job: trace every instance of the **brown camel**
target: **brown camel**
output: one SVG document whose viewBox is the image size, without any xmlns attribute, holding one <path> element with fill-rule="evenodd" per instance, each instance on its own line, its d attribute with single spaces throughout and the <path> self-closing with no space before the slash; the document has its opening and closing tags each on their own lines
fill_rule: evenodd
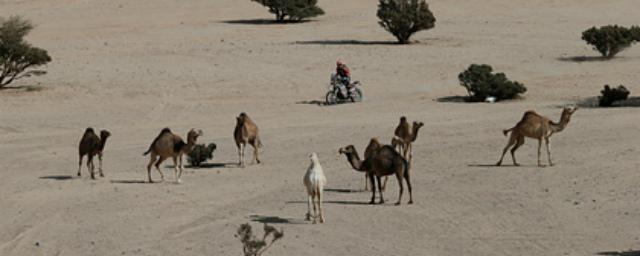
<svg viewBox="0 0 640 256">
<path fill-rule="evenodd" d="M 186 144 L 179 135 L 175 134 L 168 128 L 164 128 L 158 136 L 154 140 L 147 151 L 142 155 L 146 155 L 150 153 L 150 159 L 147 167 L 149 183 L 153 183 L 151 176 L 151 169 L 154 164 L 162 179 L 164 182 L 164 177 L 158 166 L 165 160 L 170 157 L 172 158 L 174 165 L 174 169 L 175 179 L 177 183 L 181 182 L 180 178 L 183 171 L 183 163 L 182 158 L 184 154 L 188 154 L 192 150 L 196 143 L 198 137 L 202 135 L 202 130 L 196 131 L 192 128 L 187 135 L 187 142 Z"/>
<path fill-rule="evenodd" d="M 234 132 L 234 137 L 236 144 L 238 148 L 239 160 L 239 166 L 244 167 L 245 165 L 244 158 L 246 145 L 249 144 L 254 148 L 254 158 L 251 163 L 257 162 L 259 165 L 260 163 L 258 149 L 262 147 L 261 141 L 259 137 L 257 125 L 251 120 L 247 114 L 243 112 L 237 118 L 237 123 Z"/>
<path fill-rule="evenodd" d="M 407 133 L 403 133 L 403 138 L 397 135 L 392 139 L 391 144 L 394 148 L 398 149 L 398 152 L 402 152 L 403 157 L 405 157 L 410 163 L 412 159 L 412 143 L 417 139 L 418 133 L 420 128 L 424 126 L 423 122 L 418 122 L 414 121 L 411 127 L 411 132 Z"/>
<path fill-rule="evenodd" d="M 367 146 L 365 150 L 364 157 L 366 159 L 372 156 L 373 156 L 374 152 L 379 149 L 383 146 L 379 141 L 377 138 L 372 138 L 370 141 L 369 145 Z M 368 173 L 365 173 L 365 190 L 369 192 L 369 190 L 368 186 L 370 182 Z M 384 178 L 384 182 L 382 186 L 382 191 L 386 191 L 386 186 L 388 179 L 389 178 L 385 176 Z"/>
<path fill-rule="evenodd" d="M 82 162 L 84 155 L 87 155 L 87 167 L 90 173 L 91 179 L 95 179 L 94 171 L 95 167 L 93 161 L 93 157 L 98 154 L 99 164 L 99 173 L 100 177 L 104 177 L 102 166 L 102 160 L 103 152 L 106 142 L 108 138 L 111 134 L 106 130 L 102 130 L 99 138 L 94 132 L 93 128 L 89 127 L 85 131 L 80 141 L 79 146 L 79 166 L 77 176 L 81 176 L 81 170 Z"/>
<path fill-rule="evenodd" d="M 511 155 L 515 166 L 520 166 L 516 161 L 515 152 L 520 146 L 524 144 L 525 137 L 538 139 L 538 166 L 542 166 L 541 161 L 541 150 L 542 140 L 544 139 L 548 155 L 549 166 L 553 166 L 550 149 L 549 138 L 555 133 L 560 132 L 565 129 L 571 118 L 571 116 L 577 109 L 577 107 L 573 108 L 565 108 L 563 109 L 559 123 L 555 123 L 548 118 L 540 115 L 533 111 L 527 111 L 519 122 L 512 128 L 502 131 L 506 137 L 509 132 L 511 133 L 508 144 L 504 149 L 501 157 L 496 165 L 500 166 L 508 149 L 512 146 Z"/>
<path fill-rule="evenodd" d="M 400 188 L 398 202 L 397 200 L 396 205 L 400 204 L 404 189 L 402 179 L 406 180 L 410 198 L 408 203 L 413 204 L 412 195 L 412 190 L 409 171 L 409 163 L 391 146 L 387 145 L 383 146 L 378 150 L 374 152 L 373 156 L 362 161 L 361 161 L 355 148 L 352 144 L 343 148 L 339 149 L 339 153 L 346 155 L 347 159 L 355 170 L 368 173 L 372 187 L 372 196 L 370 204 L 375 204 L 375 192 L 376 184 L 374 180 L 375 175 L 379 189 L 380 199 L 379 203 L 384 203 L 381 187 L 381 177 L 396 174 Z"/>
</svg>

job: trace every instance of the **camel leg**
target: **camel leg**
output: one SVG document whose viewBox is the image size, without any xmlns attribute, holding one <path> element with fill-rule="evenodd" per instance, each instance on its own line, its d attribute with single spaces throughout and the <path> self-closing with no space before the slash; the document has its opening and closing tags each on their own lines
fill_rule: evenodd
<svg viewBox="0 0 640 256">
<path fill-rule="evenodd" d="M 539 138 L 538 141 L 538 166 L 541 167 L 542 167 L 541 160 L 541 150 L 542 142 L 542 138 Z"/>
<path fill-rule="evenodd" d="M 159 168 L 160 164 L 165 160 L 166 160 L 166 157 L 160 156 L 156 163 L 155 164 L 156 169 L 160 175 L 161 176 L 161 180 L 164 181 L 164 176 L 160 169 Z"/>
<path fill-rule="evenodd" d="M 369 176 L 366 172 L 365 175 L 365 191 L 369 191 Z"/>
<path fill-rule="evenodd" d="M 385 202 L 383 198 L 383 193 L 381 187 L 382 187 L 381 184 L 381 177 L 376 175 L 377 184 L 379 192 L 380 198 L 379 203 L 382 204 Z"/>
<path fill-rule="evenodd" d="M 179 183 L 180 183 L 182 172 L 183 174 L 183 156 L 181 153 L 178 157 L 179 165 L 178 182 Z"/>
<path fill-rule="evenodd" d="M 306 215 L 305 220 L 310 221 L 311 219 L 311 209 L 312 199 L 312 195 L 308 194 L 308 210 Z"/>
<path fill-rule="evenodd" d="M 102 166 L 102 152 L 100 152 L 99 154 L 98 152 L 99 166 L 99 173 L 100 177 L 104 177 Z"/>
<path fill-rule="evenodd" d="M 79 158 L 79 165 L 77 175 L 79 178 L 81 175 L 81 169 L 83 157 L 83 155 L 80 155 Z"/>
<path fill-rule="evenodd" d="M 519 165 L 516 160 L 515 156 L 515 152 L 518 148 L 524 144 L 524 137 L 519 137 L 521 138 L 518 138 L 516 143 L 514 147 L 511 150 L 511 154 L 514 166 L 519 166 Z"/>
<path fill-rule="evenodd" d="M 412 195 L 412 188 L 410 180 L 410 175 L 408 169 L 404 173 L 404 177 L 406 181 L 408 189 L 410 199 L 408 203 L 409 204 L 413 204 Z"/>
<path fill-rule="evenodd" d="M 316 202 L 316 196 L 314 191 L 314 195 L 312 195 L 313 214 L 313 222 L 311 223 L 315 224 L 317 223 L 317 219 L 318 215 L 317 214 L 316 204 L 315 200 Z M 314 189 L 315 191 L 315 188 Z"/>
<path fill-rule="evenodd" d="M 94 168 L 93 157 L 90 153 L 88 156 L 87 162 L 87 166 L 90 172 L 90 175 L 91 179 L 95 179 Z"/>
<path fill-rule="evenodd" d="M 399 187 L 400 188 L 399 193 L 398 201 L 394 204 L 396 205 L 400 205 L 401 203 L 401 199 L 403 194 L 403 190 L 402 173 L 400 172 L 396 172 L 396 176 L 398 181 Z"/>
<path fill-rule="evenodd" d="M 319 221 L 320 223 L 324 223 L 324 219 L 322 209 L 322 187 L 318 186 L 317 188 L 317 192 L 316 192 L 318 199 L 318 205 Z"/>
<path fill-rule="evenodd" d="M 179 184 L 181 182 L 178 176 L 179 169 L 179 165 L 177 156 L 173 156 L 172 158 L 174 165 L 174 172 L 175 182 Z"/>
<path fill-rule="evenodd" d="M 147 166 L 148 176 L 149 183 L 153 183 L 153 180 L 151 178 L 151 169 L 153 165 L 156 160 L 157 156 L 156 155 L 152 153 L 150 156 L 150 160 Z"/>
<path fill-rule="evenodd" d="M 245 167 L 244 160 L 244 154 L 246 146 L 244 143 L 241 143 L 239 147 L 239 158 L 240 158 L 239 162 L 240 167 Z"/>
<path fill-rule="evenodd" d="M 550 148 L 549 137 L 545 137 L 545 143 L 547 151 L 548 157 L 549 166 L 553 166 L 551 155 Z"/>
<path fill-rule="evenodd" d="M 514 144 L 515 144 L 516 140 L 515 135 L 514 137 L 513 133 L 512 133 L 509 139 L 508 143 L 503 150 L 503 152 L 500 159 L 496 164 L 496 166 L 500 166 L 502 163 L 504 157 L 509 148 Z"/>
<path fill-rule="evenodd" d="M 261 160 L 260 162 L 259 157 L 258 147 L 257 147 L 255 142 L 251 144 L 254 149 L 254 161 L 253 159 L 252 164 L 255 163 L 260 164 Z"/>
<path fill-rule="evenodd" d="M 375 199 L 376 187 L 374 175 L 372 173 L 368 173 L 371 186 L 372 195 L 371 200 L 369 204 L 375 204 Z"/>
<path fill-rule="evenodd" d="M 385 191 L 386 193 L 386 187 L 388 179 L 388 178 L 386 175 L 384 178 L 384 181 L 382 185 L 382 191 Z"/>
</svg>

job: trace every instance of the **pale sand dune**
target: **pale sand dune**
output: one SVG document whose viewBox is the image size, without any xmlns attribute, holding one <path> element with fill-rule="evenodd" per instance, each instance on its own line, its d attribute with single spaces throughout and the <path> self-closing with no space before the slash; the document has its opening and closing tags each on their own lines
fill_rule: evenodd
<svg viewBox="0 0 640 256">
<path fill-rule="evenodd" d="M 285 237 L 265 255 L 593 255 L 603 251 L 640 250 L 640 116 L 637 109 L 578 109 L 567 129 L 551 140 L 556 167 L 536 168 L 536 143 L 530 140 L 517 152 L 522 167 L 484 167 L 496 162 L 507 140 L 500 130 L 512 127 L 529 108 L 558 120 L 561 106 L 598 93 L 603 84 L 625 84 L 636 96 L 640 90 L 640 45 L 628 49 L 611 61 L 571 61 L 572 57 L 598 55 L 580 39 L 580 32 L 588 27 L 615 23 L 629 26 L 638 22 L 639 1 L 551 0 L 429 1 L 438 21 L 435 29 L 413 36 L 421 43 L 405 46 L 384 44 L 395 40 L 377 24 L 375 0 L 320 0 L 327 14 L 310 22 L 290 25 L 256 24 L 252 21 L 272 18 L 264 8 L 247 0 L 113 0 L 0 0 L 0 16 L 22 15 L 39 25 L 27 39 L 35 45 L 49 50 L 53 58 L 46 76 L 19 81 L 16 85 L 40 85 L 44 91 L 0 90 L 0 255 L 241 255 L 240 244 L 233 235 L 239 225 L 264 216 L 285 230 Z M 246 111 L 260 127 L 264 145 L 263 165 L 245 168 L 186 169 L 182 184 L 145 184 L 147 158 L 140 155 L 164 126 L 184 136 L 190 127 L 205 131 L 199 142 L 216 142 L 215 164 L 238 161 L 232 135 L 236 114 Z M 400 114 L 426 123 L 413 149 L 414 205 L 392 206 L 398 194 L 395 178 L 390 178 L 385 205 L 366 206 L 371 194 L 364 192 L 340 193 L 363 188 L 363 175 L 352 170 L 337 148 L 354 143 L 361 154 L 371 136 L 389 142 Z M 440 103 L 437 98 L 466 94 L 456 78 L 470 63 L 486 63 L 529 87 L 524 100 L 493 104 Z M 346 59 L 357 79 L 363 81 L 366 102 L 330 107 L 295 102 L 321 100 L 336 58 Z M 305 191 L 301 181 L 311 151 L 317 151 L 332 190 L 325 193 L 325 225 L 301 225 L 306 210 Z M 113 134 L 106 146 L 104 165 L 106 177 L 92 182 L 84 170 L 82 179 L 75 178 L 78 140 L 86 126 L 109 129 Z M 166 177 L 171 181 L 171 169 L 165 168 Z"/>
</svg>

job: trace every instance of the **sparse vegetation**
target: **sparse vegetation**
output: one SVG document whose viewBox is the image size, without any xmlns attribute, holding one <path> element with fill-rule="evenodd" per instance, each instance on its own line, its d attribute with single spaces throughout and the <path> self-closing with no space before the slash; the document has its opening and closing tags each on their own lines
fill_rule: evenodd
<svg viewBox="0 0 640 256">
<path fill-rule="evenodd" d="M 31 69 L 45 64 L 52 61 L 46 50 L 34 47 L 24 41 L 24 37 L 35 27 L 29 21 L 25 20 L 18 16 L 13 16 L 6 20 L 0 17 L 0 89 L 6 86 L 15 80 L 35 75 L 42 75 L 46 73 L 45 71 Z"/>
<path fill-rule="evenodd" d="M 188 153 L 188 160 L 192 167 L 199 167 L 202 163 L 208 160 L 213 158 L 213 153 L 217 147 L 217 145 L 213 143 L 211 143 L 205 146 L 205 144 L 199 144 L 195 145 L 192 151 Z"/>
<path fill-rule="evenodd" d="M 598 28 L 594 27 L 587 30 L 582 33 L 582 39 L 587 42 L 587 44 L 593 45 L 594 49 L 600 52 L 605 58 L 613 58 L 616 54 L 629 47 L 633 44 L 640 41 L 640 27 L 636 26 L 632 26 L 631 29 L 616 25 L 609 25 Z"/>
<path fill-rule="evenodd" d="M 322 15 L 325 13 L 321 8 L 317 6 L 317 0 L 250 0 L 256 2 L 257 2 L 268 8 L 270 12 L 276 15 L 276 21 L 283 22 L 287 20 L 292 21 L 300 21 L 304 19 Z"/>
<path fill-rule="evenodd" d="M 247 224 L 243 224 L 239 227 L 235 236 L 242 242 L 243 246 L 243 252 L 245 256 L 258 256 L 263 254 L 271 245 L 284 236 L 283 230 L 278 230 L 272 226 L 264 224 L 264 233 L 262 239 L 258 239 L 253 233 L 252 228 L 250 224 L 246 223 Z"/>
<path fill-rule="evenodd" d="M 599 98 L 599 106 L 602 107 L 608 107 L 612 106 L 614 102 L 627 99 L 630 93 L 627 89 L 627 88 L 622 85 L 620 85 L 616 88 L 611 89 L 609 85 L 605 85 L 603 90 L 601 90 L 602 97 L 601 95 Z"/>
<path fill-rule="evenodd" d="M 399 43 L 405 44 L 409 43 L 410 37 L 416 32 L 433 28 L 436 20 L 432 12 L 429 10 L 428 5 L 424 0 L 380 0 L 378 8 L 377 15 L 380 19 L 379 24 L 386 30 L 395 36 Z"/>
<path fill-rule="evenodd" d="M 518 96 L 518 94 L 526 93 L 526 87 L 522 84 L 516 81 L 509 81 L 504 73 L 492 74 L 493 70 L 491 66 L 484 64 L 480 65 L 476 64 L 472 64 L 468 69 L 458 75 L 461 85 L 467 89 L 469 96 L 469 101 L 475 101 L 473 102 L 483 101 L 490 96 L 495 97 L 497 101 L 507 99 L 512 99 Z"/>
</svg>

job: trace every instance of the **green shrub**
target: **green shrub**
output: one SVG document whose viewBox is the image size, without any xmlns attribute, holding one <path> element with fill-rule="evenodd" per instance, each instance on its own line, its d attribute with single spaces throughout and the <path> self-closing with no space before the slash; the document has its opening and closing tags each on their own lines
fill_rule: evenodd
<svg viewBox="0 0 640 256">
<path fill-rule="evenodd" d="M 400 43 L 404 44 L 408 43 L 411 36 L 418 31 L 432 29 L 435 25 L 436 19 L 428 7 L 428 4 L 423 0 L 380 0 L 378 8 L 377 15 L 380 19 L 379 24 L 386 30 L 395 36 Z"/>
<path fill-rule="evenodd" d="M 582 33 L 582 39 L 591 45 L 605 57 L 610 58 L 614 57 L 618 53 L 640 40 L 640 27 L 636 26 L 632 26 L 631 29 L 616 25 L 610 25 L 599 28 L 593 27 L 587 30 Z"/>
<path fill-rule="evenodd" d="M 203 144 L 199 144 L 195 145 L 191 152 L 188 153 L 188 160 L 192 167 L 197 167 L 201 165 L 201 163 L 213 158 L 213 153 L 217 147 L 217 145 L 213 143 L 210 143 L 210 144 L 206 146 Z"/>
<path fill-rule="evenodd" d="M 616 88 L 611 89 L 609 85 L 605 85 L 603 90 L 601 90 L 601 95 L 599 98 L 599 106 L 604 107 L 608 107 L 612 106 L 615 101 L 626 100 L 628 97 L 630 93 L 623 85 L 620 85 Z"/>
<path fill-rule="evenodd" d="M 4 87 L 14 81 L 14 80 L 35 75 L 41 75 L 47 72 L 40 70 L 29 70 L 29 69 L 43 65 L 51 61 L 51 59 L 46 50 L 34 47 L 24 41 L 24 37 L 33 29 L 33 25 L 29 21 L 25 20 L 18 16 L 13 16 L 6 20 L 0 18 L 0 88 Z"/>
<path fill-rule="evenodd" d="M 526 87 L 522 84 L 516 81 L 509 81 L 504 73 L 493 74 L 491 66 L 484 64 L 480 65 L 476 64 L 472 64 L 468 69 L 458 75 L 461 85 L 467 89 L 470 101 L 483 101 L 490 96 L 496 97 L 496 100 L 513 99 L 519 94 L 526 92 Z"/>
<path fill-rule="evenodd" d="M 306 18 L 309 18 L 325 14 L 321 8 L 317 6 L 317 0 L 250 0 L 256 2 L 257 2 L 268 8 L 270 12 L 276 15 L 276 20 L 282 23 L 286 19 L 293 21 L 300 21 Z"/>
<path fill-rule="evenodd" d="M 275 242 L 280 239 L 284 236 L 283 230 L 278 230 L 272 226 L 264 224 L 264 233 L 262 239 L 258 239 L 253 233 L 252 228 L 250 224 L 246 223 L 247 224 L 243 224 L 239 227 L 235 236 L 242 242 L 243 246 L 243 252 L 245 256 L 257 256 L 261 255 Z M 272 238 L 269 241 L 269 236 Z"/>
</svg>

